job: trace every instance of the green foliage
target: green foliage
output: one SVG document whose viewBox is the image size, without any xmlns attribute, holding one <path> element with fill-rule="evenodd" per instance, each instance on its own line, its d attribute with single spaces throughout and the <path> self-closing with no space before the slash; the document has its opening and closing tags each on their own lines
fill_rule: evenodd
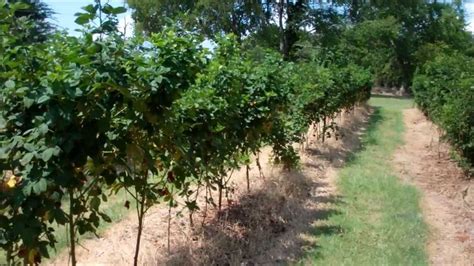
<svg viewBox="0 0 474 266">
<path fill-rule="evenodd" d="M 314 44 L 334 53 L 346 56 L 348 60 L 371 70 L 375 83 L 383 86 L 410 87 L 417 67 L 419 67 L 424 63 L 420 59 L 420 53 L 426 46 L 444 43 L 447 49 L 465 52 L 472 50 L 473 44 L 472 35 L 466 31 L 462 13 L 452 5 L 437 3 L 426 3 L 426 1 L 382 1 L 358 5 L 353 23 L 341 23 L 336 20 L 332 22 L 327 22 L 318 18 L 316 32 L 312 38 Z M 328 42 L 329 35 L 319 37 L 319 29 L 323 31 L 330 26 L 343 31 L 342 38 L 333 38 Z"/>
<path fill-rule="evenodd" d="M 415 77 L 413 88 L 416 102 L 427 115 L 445 131 L 445 136 L 454 146 L 459 153 L 466 159 L 467 167 L 472 167 L 474 155 L 474 109 L 473 105 L 474 97 L 474 59 L 458 53 L 439 53 L 420 68 Z"/>
<path fill-rule="evenodd" d="M 371 70 L 377 83 L 392 83 L 399 84 L 400 74 L 397 69 L 397 61 L 393 59 L 396 57 L 395 46 L 401 27 L 401 26 L 393 16 L 381 19 L 364 21 L 345 31 L 339 49 L 348 56 L 350 60 L 361 66 Z"/>
<path fill-rule="evenodd" d="M 303 142 L 309 127 L 322 123 L 323 138 L 337 128 L 329 122 L 338 113 L 368 99 L 373 80 L 399 84 L 410 81 L 415 67 L 420 67 L 414 85 L 417 103 L 446 130 L 447 136 L 466 158 L 473 158 L 472 103 L 473 59 L 454 50 L 469 50 L 473 45 L 455 11 L 444 6 L 428 5 L 421 10 L 410 5 L 402 12 L 413 15 L 406 19 L 377 6 L 377 12 L 357 18 L 360 23 L 346 27 L 344 18 L 333 10 L 309 12 L 308 1 L 297 1 L 281 5 L 277 2 L 244 1 L 237 5 L 232 1 L 129 1 L 141 25 L 150 36 L 125 39 L 117 31 L 117 15 L 126 11 L 97 1 L 76 14 L 76 23 L 83 26 L 82 37 L 66 37 L 58 34 L 33 45 L 27 41 L 35 24 L 29 19 L 18 19 L 18 14 L 28 11 L 26 4 L 0 1 L 0 169 L 2 173 L 0 201 L 0 247 L 6 251 L 8 262 L 38 263 L 56 243 L 54 227 L 68 224 L 71 243 L 72 264 L 76 264 L 74 253 L 77 234 L 94 233 L 101 222 L 112 221 L 100 208 L 109 194 L 125 191 L 135 199 L 139 228 L 135 263 L 138 257 L 141 230 L 146 211 L 155 203 L 166 202 L 171 207 L 176 205 L 176 197 L 183 197 L 190 211 L 197 209 L 196 202 L 190 199 L 195 187 L 203 185 L 220 191 L 227 189 L 228 173 L 250 162 L 251 156 L 265 146 L 272 146 L 275 162 L 288 170 L 298 166 L 298 156 L 293 143 Z M 198 32 L 218 41 L 213 54 L 200 45 L 204 39 L 194 34 Z M 276 14 L 289 17 L 285 26 L 269 23 L 269 18 Z M 179 21 L 174 28 L 166 27 L 167 22 L 158 13 Z M 317 27 L 315 35 L 301 29 L 309 25 Z M 341 40 L 330 33 L 343 33 Z M 221 38 L 222 33 L 235 33 Z M 267 49 L 280 50 L 282 55 Z M 430 58 L 435 51 L 439 56 Z"/>
<path fill-rule="evenodd" d="M 312 9 L 308 12 L 307 18 L 307 22 L 310 27 L 314 28 L 314 34 L 306 37 L 310 40 L 315 44 L 319 45 L 323 47 L 329 47 L 335 45 L 339 43 L 341 39 L 340 37 L 343 33 L 346 28 L 346 23 L 345 19 L 343 15 L 339 14 L 337 9 L 330 6 L 331 7 L 326 8 Z"/>
<path fill-rule="evenodd" d="M 181 25 L 188 25 L 188 20 L 184 14 L 188 14 L 195 6 L 196 2 L 195 0 L 182 0 L 178 1 L 174 0 L 127 0 L 128 5 L 133 9 L 132 16 L 136 24 L 135 23 L 136 32 L 143 32 L 147 34 L 150 34 L 154 32 L 160 32 L 162 29 L 171 24 L 171 19 Z"/>
<path fill-rule="evenodd" d="M 43 43 L 31 45 L 22 41 L 23 34 L 10 34 L 18 24 L 13 13 L 25 6 L 0 4 L 0 47 L 3 52 L 0 56 L 0 168 L 2 172 L 0 203 L 0 247 L 6 250 L 8 263 L 17 263 L 19 258 L 28 263 L 39 263 L 42 257 L 49 257 L 48 249 L 55 246 L 55 227 L 68 224 L 72 259 L 75 265 L 75 244 L 78 234 L 94 233 L 101 222 L 112 221 L 101 209 L 101 203 L 107 200 L 107 195 L 125 190 L 135 199 L 141 232 L 145 213 L 154 203 L 166 202 L 171 206 L 176 205 L 175 196 L 186 197 L 186 205 L 193 210 L 198 207 L 189 197 L 193 192 L 193 185 L 204 183 L 221 191 L 226 189 L 228 171 L 249 162 L 249 155 L 257 153 L 265 144 L 273 147 L 275 160 L 289 170 L 297 165 L 298 159 L 293 143 L 301 140 L 302 134 L 311 125 L 366 99 L 368 82 L 364 71 L 354 65 L 315 67 L 317 60 L 299 64 L 285 62 L 280 55 L 264 50 L 257 56 L 242 49 L 235 37 L 219 38 L 216 51 L 211 56 L 200 44 L 202 40 L 189 33 L 168 29 L 147 38 L 124 39 L 116 30 L 117 20 L 116 15 L 125 11 L 97 1 L 76 14 L 76 22 L 83 26 L 82 37 L 65 37 L 58 34 Z"/>
<path fill-rule="evenodd" d="M 13 16 L 19 20 L 19 23 L 15 23 L 15 33 L 21 31 L 26 35 L 22 40 L 24 42 L 34 43 L 37 42 L 44 42 L 47 38 L 54 30 L 55 26 L 47 20 L 55 14 L 48 6 L 47 4 L 38 0 L 6 0 L 7 6 L 23 5 L 23 7 L 18 9 L 14 8 Z"/>
<path fill-rule="evenodd" d="M 248 0 L 244 1 L 226 0 L 201 0 L 197 1 L 193 0 L 144 0 L 146 1 L 127 0 L 128 4 L 133 10 L 133 16 L 137 24 L 137 30 L 142 31 L 149 34 L 159 32 L 174 21 L 188 30 L 196 30 L 209 38 L 213 39 L 223 33 L 227 34 L 232 33 L 239 39 L 249 33 L 266 23 L 266 15 L 260 0 Z"/>
<path fill-rule="evenodd" d="M 108 220 L 107 216 L 99 210 L 100 200 L 107 200 L 101 189 L 101 183 L 105 173 L 114 167 L 108 163 L 108 153 L 110 149 L 108 135 L 111 125 L 111 111 L 115 103 L 109 100 L 118 96 L 111 83 L 112 78 L 123 74 L 119 65 L 122 50 L 116 48 L 117 41 L 112 36 L 106 40 L 94 41 L 90 31 L 81 39 L 57 36 L 44 44 L 28 45 L 18 40 L 21 36 L 4 35 L 2 30 L 2 57 L 0 82 L 2 86 L 0 97 L 1 136 L 0 169 L 16 178 L 17 184 L 2 195 L 0 208 L 8 218 L 4 220 L 2 231 L 3 248 L 7 250 L 9 259 L 15 256 L 22 257 L 30 263 L 39 262 L 42 256 L 48 257 L 47 246 L 53 246 L 55 241 L 51 224 L 56 223 L 62 225 L 67 223 L 81 234 L 90 231 L 95 231 L 100 219 Z M 14 23 L 8 11 L 2 15 L 0 23 L 3 29 L 8 29 Z M 69 204 L 67 208 L 62 207 L 62 200 L 69 197 Z"/>
</svg>

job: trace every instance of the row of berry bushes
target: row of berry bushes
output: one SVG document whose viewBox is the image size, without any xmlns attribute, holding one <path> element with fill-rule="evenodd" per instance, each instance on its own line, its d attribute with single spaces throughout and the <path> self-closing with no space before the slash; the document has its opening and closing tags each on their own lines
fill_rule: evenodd
<svg viewBox="0 0 474 266">
<path fill-rule="evenodd" d="M 454 147 L 462 165 L 472 174 L 472 168 L 474 165 L 474 58 L 455 52 L 448 53 L 444 52 L 440 52 L 430 60 L 423 65 L 417 72 L 413 84 L 413 91 L 416 102 L 424 113 L 440 126 L 445 133 L 445 137 Z"/>
<path fill-rule="evenodd" d="M 187 207 L 192 211 L 198 207 L 190 196 L 197 192 L 195 187 L 204 186 L 219 190 L 219 207 L 229 171 L 249 163 L 248 157 L 268 145 L 273 147 L 275 161 L 290 169 L 297 164 L 298 156 L 292 144 L 300 140 L 309 127 L 368 98 L 370 89 L 370 74 L 356 65 L 338 66 L 334 65 L 322 66 L 315 62 L 290 63 L 283 60 L 279 55 L 268 52 L 258 60 L 246 53 L 232 37 L 223 37 L 212 54 L 200 45 L 202 40 L 186 32 L 168 29 L 147 39 L 140 38 L 126 39 L 116 31 L 117 15 L 125 10 L 98 3 L 84 7 L 85 13 L 78 14 L 77 22 L 85 27 L 81 37 L 73 37 L 57 34 L 44 43 L 24 44 L 21 32 L 14 32 L 20 22 L 29 27 L 27 22 L 17 21 L 12 14 L 23 5 L 0 2 L 0 122 L 0 170 L 3 177 L 0 196 L 0 247 L 6 251 L 8 263 L 38 263 L 56 243 L 55 228 L 59 225 L 68 225 L 72 264 L 76 265 L 75 246 L 79 234 L 95 231 L 101 222 L 111 220 L 99 206 L 112 194 L 122 190 L 129 193 L 136 204 L 139 231 L 135 259 L 137 264 L 144 215 L 153 204 L 165 203 L 176 207 L 176 197 L 185 198 Z M 100 26 L 94 26 L 94 21 L 101 21 Z"/>
</svg>

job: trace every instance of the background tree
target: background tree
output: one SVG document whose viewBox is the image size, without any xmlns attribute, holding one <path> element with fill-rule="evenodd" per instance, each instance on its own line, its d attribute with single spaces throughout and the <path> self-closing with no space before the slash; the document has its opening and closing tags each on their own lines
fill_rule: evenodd
<svg viewBox="0 0 474 266">
<path fill-rule="evenodd" d="M 179 24 L 182 26 L 187 25 L 191 18 L 189 18 L 191 12 L 195 7 L 197 1 L 193 0 L 127 0 L 128 5 L 132 10 L 132 16 L 135 22 L 136 32 L 147 34 L 160 31 L 172 22 Z"/>
<path fill-rule="evenodd" d="M 413 74 L 417 66 L 415 55 L 418 48 L 426 42 L 439 41 L 439 37 L 455 46 L 468 43 L 469 36 L 465 34 L 460 1 L 448 4 L 422 0 L 397 1 L 380 0 L 376 1 L 358 0 L 338 0 L 334 1 L 316 0 L 202 0 L 195 1 L 185 0 L 143 0 L 127 0 L 133 11 L 134 17 L 137 22 L 137 30 L 145 33 L 158 32 L 171 21 L 187 30 L 200 32 L 208 38 L 213 39 L 218 35 L 232 33 L 241 41 L 266 47 L 276 49 L 288 59 L 299 49 L 298 42 L 305 41 L 327 48 L 335 47 L 340 40 L 339 36 L 343 31 L 367 20 L 382 20 L 392 17 L 400 25 L 398 36 L 393 39 L 392 58 L 387 59 L 393 70 L 387 83 L 392 83 L 397 86 L 410 86 Z M 379 26 L 384 27 L 382 22 Z"/>
<path fill-rule="evenodd" d="M 472 46 L 472 36 L 464 30 L 465 26 L 461 1 L 453 1 L 449 3 L 434 1 L 415 0 L 407 1 L 351 1 L 351 7 L 357 9 L 357 15 L 355 24 L 362 23 L 367 20 L 373 21 L 393 17 L 400 26 L 397 36 L 393 40 L 393 44 L 392 57 L 386 59 L 386 63 L 390 65 L 389 72 L 385 71 L 384 76 L 377 76 L 376 79 L 381 80 L 385 83 L 400 87 L 410 88 L 415 71 L 420 65 L 417 61 L 416 55 L 418 50 L 427 43 L 433 43 L 442 42 L 447 44 L 454 49 L 467 49 Z M 374 38 L 378 31 L 372 31 Z M 366 55 L 370 56 L 370 50 Z M 360 29 L 356 26 L 355 31 Z M 379 25 L 382 27 L 383 23 Z"/>
<path fill-rule="evenodd" d="M 19 29 L 18 30 L 26 31 L 27 33 L 23 41 L 30 42 L 44 42 L 49 34 L 52 33 L 55 27 L 49 20 L 54 14 L 47 4 L 38 0 L 8 0 L 7 3 L 24 3 L 28 7 L 16 11 L 15 16 L 19 19 L 24 19 L 30 22 L 28 27 Z M 23 28 L 25 24 L 24 23 L 21 27 L 19 23 L 18 26 Z"/>
<path fill-rule="evenodd" d="M 244 36 L 264 25 L 268 21 L 260 0 L 173 0 L 128 0 L 129 5 L 133 10 L 133 17 L 137 23 L 137 30 L 146 34 L 162 30 L 164 26 L 169 25 L 171 21 L 187 30 L 199 32 L 209 38 L 214 40 L 217 35 L 233 33 L 240 40 Z"/>
</svg>

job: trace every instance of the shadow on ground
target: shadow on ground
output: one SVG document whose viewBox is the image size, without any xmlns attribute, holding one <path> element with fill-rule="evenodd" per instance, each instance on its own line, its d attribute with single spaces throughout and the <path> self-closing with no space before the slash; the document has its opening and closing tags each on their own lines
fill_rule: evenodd
<svg viewBox="0 0 474 266">
<path fill-rule="evenodd" d="M 319 151 L 310 151 L 317 156 L 332 158 L 334 167 L 341 168 L 353 164 L 356 155 L 363 151 L 370 145 L 376 145 L 376 139 L 366 136 L 383 122 L 383 118 L 380 107 L 372 107 L 372 113 L 368 121 L 358 121 L 356 124 L 360 130 L 357 132 L 346 132 L 346 137 L 341 140 L 341 148 L 334 150 L 329 149 L 326 154 Z M 321 236 L 336 235 L 344 234 L 344 231 L 350 228 L 344 228 L 338 225 L 331 224 L 324 220 L 320 220 L 312 226 L 312 233 L 316 238 Z M 316 240 L 316 243 L 303 256 L 311 256 L 312 260 L 321 255 L 320 251 L 321 247 Z M 335 201 L 331 201 L 333 210 L 338 210 L 346 202 L 340 197 Z M 333 215 L 338 215 L 342 213 L 336 211 Z M 349 127 L 344 130 L 351 130 Z M 353 131 L 356 128 L 352 128 Z"/>
<path fill-rule="evenodd" d="M 371 97 L 381 98 L 394 99 L 413 99 L 413 96 L 411 95 L 404 95 L 386 94 L 381 94 L 373 93 L 372 92 Z"/>
<path fill-rule="evenodd" d="M 342 128 L 340 133 L 343 137 L 337 141 L 341 144 L 337 146 L 332 145 L 332 143 L 324 143 L 315 147 L 308 147 L 305 152 L 310 156 L 314 159 L 304 163 L 304 166 L 319 169 L 324 168 L 325 161 L 329 161 L 334 168 L 341 168 L 351 162 L 355 154 L 364 150 L 366 146 L 375 144 L 375 139 L 371 138 L 362 139 L 363 136 L 377 127 L 381 123 L 383 118 L 380 113 L 380 107 L 371 107 L 371 112 L 370 119 L 364 120 L 359 119 L 356 121 L 352 121 L 351 126 Z"/>
<path fill-rule="evenodd" d="M 300 172 L 292 172 L 288 173 L 282 173 L 276 177 L 268 178 L 260 190 L 252 191 L 240 198 L 237 204 L 233 204 L 222 210 L 219 217 L 208 221 L 195 233 L 200 237 L 194 244 L 180 247 L 173 255 L 168 262 L 169 265 L 232 265 L 281 264 L 296 259 L 304 254 L 302 247 L 311 246 L 311 242 L 302 238 L 303 234 L 312 234 L 314 221 L 327 219 L 328 217 L 338 213 L 333 209 L 317 209 L 314 205 L 320 202 L 331 203 L 338 202 L 338 198 L 330 195 L 326 196 L 316 195 L 316 190 L 325 188 L 326 183 L 316 181 Z"/>
<path fill-rule="evenodd" d="M 355 117 L 353 121 L 349 121 L 349 125 L 343 128 L 345 137 L 339 140 L 337 146 L 329 141 L 325 144 L 312 145 L 307 150 L 305 156 L 309 160 L 304 160 L 302 169 L 297 172 L 280 172 L 266 179 L 260 189 L 255 189 L 239 198 L 235 203 L 231 203 L 217 215 L 209 215 L 215 218 L 206 222 L 203 226 L 194 232 L 194 237 L 187 243 L 178 247 L 169 258 L 167 265 L 252 265 L 267 264 L 271 265 L 286 264 L 298 261 L 310 251 L 314 252 L 318 248 L 317 237 L 323 235 L 343 234 L 344 228 L 323 224 L 330 216 L 339 214 L 338 207 L 343 204 L 343 199 L 335 194 L 328 180 L 323 175 L 326 168 L 341 168 L 357 150 L 363 149 L 365 145 L 361 145 L 361 138 L 366 130 L 376 126 L 382 120 L 378 109 L 374 109 L 369 124 L 367 119 Z"/>
</svg>

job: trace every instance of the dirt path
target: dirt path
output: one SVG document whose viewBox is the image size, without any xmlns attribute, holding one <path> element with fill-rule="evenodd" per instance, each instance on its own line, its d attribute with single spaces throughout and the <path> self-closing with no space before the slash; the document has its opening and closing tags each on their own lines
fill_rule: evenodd
<svg viewBox="0 0 474 266">
<path fill-rule="evenodd" d="M 418 109 L 404 109 L 405 133 L 405 144 L 395 152 L 394 162 L 404 180 L 417 186 L 422 193 L 422 207 L 426 221 L 430 228 L 430 234 L 427 249 L 431 265 L 474 265 L 474 186 L 472 181 L 464 180 L 462 172 L 450 158 L 448 145 L 439 142 L 439 133 L 436 127 L 424 117 Z"/>
<path fill-rule="evenodd" d="M 168 209 L 162 205 L 152 208 L 146 218 L 140 260 L 141 265 L 226 265 L 283 264 L 296 261 L 304 254 L 306 249 L 315 246 L 314 225 L 324 220 L 333 213 L 332 204 L 338 199 L 335 183 L 336 174 L 350 152 L 358 147 L 362 129 L 368 120 L 369 112 L 368 107 L 359 107 L 352 113 L 336 119 L 340 126 L 344 138 L 337 141 L 332 138 L 322 144 L 311 134 L 305 152 L 301 153 L 301 170 L 296 172 L 283 172 L 269 163 L 270 149 L 265 149 L 260 156 L 265 178 L 258 178 L 259 172 L 256 166 L 251 167 L 251 191 L 247 193 L 245 168 L 233 174 L 231 193 L 218 219 L 216 210 L 210 206 L 205 219 L 203 211 L 194 214 L 195 229 L 190 229 L 187 211 L 180 216 L 176 216 L 178 208 L 172 210 L 170 255 L 167 250 L 167 237 Z M 78 250 L 77 257 L 80 265 L 132 265 L 134 246 L 137 231 L 135 215 L 131 215 L 110 228 L 98 239 L 83 240 Z M 68 254 L 65 250 L 53 261 L 48 263 L 55 265 L 68 265 Z M 203 210 L 205 205 L 202 191 L 198 205 Z"/>
</svg>

